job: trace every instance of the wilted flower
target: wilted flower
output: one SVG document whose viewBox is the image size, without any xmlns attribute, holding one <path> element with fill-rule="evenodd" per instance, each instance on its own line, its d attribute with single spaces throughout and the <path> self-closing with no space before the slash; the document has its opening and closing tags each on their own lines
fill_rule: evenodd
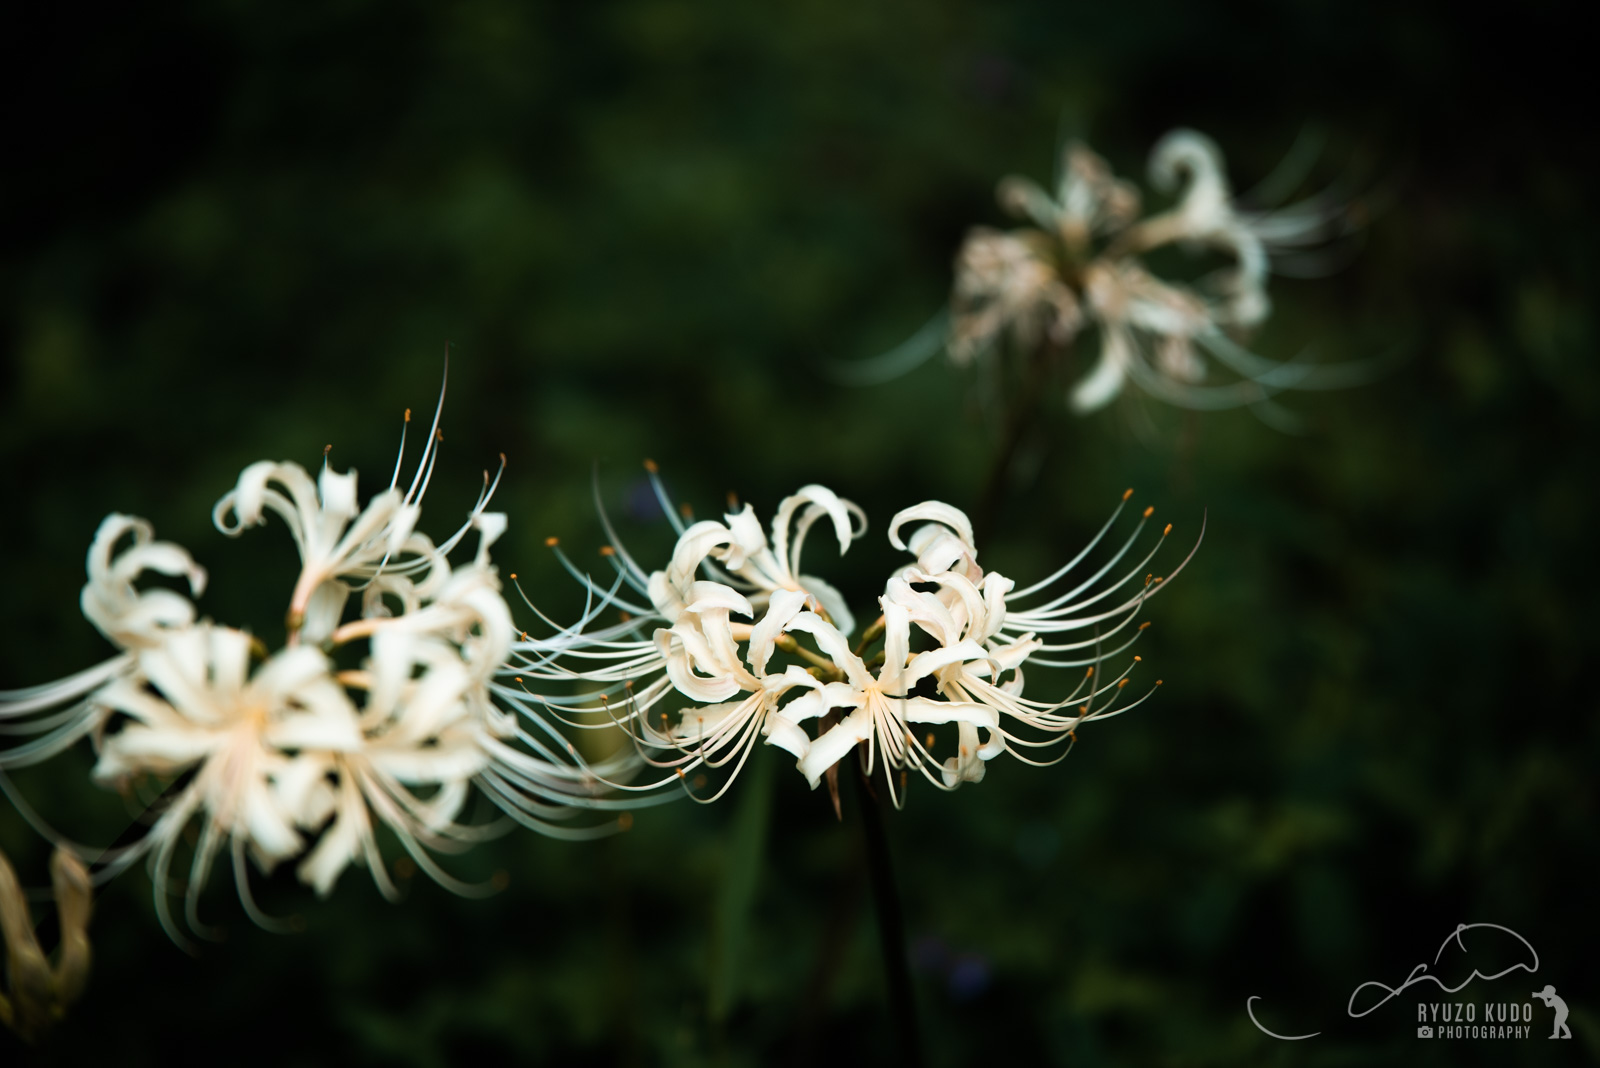
<svg viewBox="0 0 1600 1068">
<path fill-rule="evenodd" d="M 0 991 L 0 1023 L 16 1032 L 24 1041 L 33 1042 L 63 1019 L 67 1007 L 80 997 L 87 983 L 91 954 L 87 930 L 92 904 L 91 878 L 81 861 L 68 850 L 57 849 L 51 860 L 52 883 L 60 931 L 58 960 L 52 965 L 38 943 L 22 887 L 4 853 L 0 851 L 0 940 L 4 941 L 9 991 Z"/>
<path fill-rule="evenodd" d="M 615 538 L 604 554 L 617 566 L 617 583 L 605 588 L 565 561 L 592 597 L 580 622 L 543 639 L 524 639 L 510 667 L 527 699 L 563 715 L 584 714 L 592 727 L 596 712 L 626 728 L 655 765 L 670 769 L 673 777 L 631 789 L 650 789 L 702 767 L 740 769 L 759 739 L 789 751 L 813 788 L 851 751 L 859 749 L 868 775 L 880 759 L 893 772 L 915 770 L 943 789 L 982 778 L 984 762 L 1009 751 L 1034 764 L 1027 751 L 1073 740 L 1078 726 L 1125 710 L 1145 699 L 1119 700 L 1137 656 L 1118 675 L 1105 679 L 1101 666 L 1139 636 L 1136 614 L 1163 581 L 1143 571 L 1171 529 L 1131 568 L 1124 563 L 1149 517 L 1085 579 L 1058 593 L 1058 585 L 1088 558 L 1112 527 L 1122 506 L 1078 556 L 1050 577 L 1019 591 L 1008 577 L 980 568 L 971 526 L 964 513 L 942 502 L 923 502 L 894 516 L 889 540 L 917 558 L 889 578 L 878 601 L 882 613 L 856 644 L 811 589 L 809 577 L 748 598 L 725 581 L 746 562 L 753 542 L 739 542 L 735 526 L 755 523 L 748 508 L 717 522 L 685 524 L 673 517 L 680 536 L 668 568 L 646 574 Z M 804 501 L 812 518 L 833 514 L 842 551 L 865 530 L 842 520 L 861 512 L 820 486 L 808 486 L 781 504 L 773 540 Z M 1068 695 L 1047 702 L 1024 696 L 1023 666 L 1088 669 Z M 928 726 L 954 726 L 953 757 L 935 757 L 936 736 L 918 737 Z M 622 584 L 652 594 L 649 606 L 619 597 Z M 592 626 L 611 605 L 629 614 L 619 624 Z M 674 694 L 685 704 L 675 716 L 656 707 Z M 891 773 L 888 785 L 897 804 L 903 785 Z M 565 682 L 571 693 L 532 692 Z M 1024 600 L 1054 593 L 1043 603 L 1023 608 Z M 921 522 L 904 541 L 900 529 Z"/>
<path fill-rule="evenodd" d="M 440 870 L 430 851 L 457 851 L 505 826 L 461 823 L 463 805 L 476 787 L 519 823 L 568 836 L 602 833 L 618 824 L 564 830 L 553 824 L 581 808 L 612 808 L 599 777 L 568 752 L 550 750 L 495 698 L 495 674 L 509 654 L 515 630 L 488 549 L 506 527 L 505 516 L 484 510 L 498 482 L 488 478 L 465 523 L 440 546 L 416 529 L 422 499 L 437 459 L 437 416 L 416 472 L 403 492 L 398 476 L 363 509 L 357 505 L 356 474 L 324 467 L 317 480 L 293 462 L 251 464 L 213 510 L 218 529 L 234 536 L 272 512 L 284 520 L 300 552 L 303 567 L 289 598 L 287 647 L 272 653 L 246 631 L 197 620 L 192 602 L 174 590 L 139 590 L 134 582 L 149 570 L 184 578 L 197 596 L 206 578 L 183 548 L 152 540 L 148 523 L 116 514 L 106 518 L 90 549 L 84 613 L 122 652 L 95 668 L 43 687 L 0 693 L 0 717 L 11 732 L 38 736 L 0 754 L 0 770 L 39 763 L 88 735 L 97 747 L 96 782 L 128 789 L 149 776 L 170 784 L 141 840 L 101 858 L 112 872 L 149 858 L 161 922 L 178 939 L 165 895 L 171 867 L 188 827 L 199 821 L 185 893 L 189 926 L 200 929 L 196 902 L 219 853 L 229 852 L 242 904 L 256 922 L 272 925 L 251 900 L 246 857 L 264 872 L 297 856 L 299 877 L 325 895 L 347 865 L 365 864 L 386 896 L 396 896 L 375 836 L 385 826 L 421 868 L 457 891 L 472 891 Z M 471 530 L 479 534 L 476 557 L 454 568 L 445 555 Z"/>
</svg>

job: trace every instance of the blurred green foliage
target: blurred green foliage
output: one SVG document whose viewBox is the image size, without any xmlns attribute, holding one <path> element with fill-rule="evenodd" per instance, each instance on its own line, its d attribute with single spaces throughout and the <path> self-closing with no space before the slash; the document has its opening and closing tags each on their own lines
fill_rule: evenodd
<svg viewBox="0 0 1600 1068">
<path fill-rule="evenodd" d="M 970 378 L 935 363 L 887 386 L 845 391 L 820 369 L 893 346 L 941 305 L 964 229 L 1002 221 L 991 188 L 1007 172 L 1049 177 L 1058 135 L 1081 134 L 1130 177 L 1164 130 L 1190 124 L 1219 139 L 1241 189 L 1265 175 L 1308 123 L 1328 135 L 1316 180 L 1391 191 L 1351 266 L 1326 280 L 1275 282 L 1276 313 L 1257 348 L 1346 360 L 1401 349 L 1408 360 L 1388 379 L 1352 392 L 1288 398 L 1312 431 L 1285 437 L 1240 412 L 1195 417 L 1134 400 L 1077 423 L 1054 396 L 984 561 L 1026 580 L 1075 551 L 1129 484 L 1187 539 L 1208 515 L 1206 542 L 1190 571 L 1154 604 L 1144 656 L 1167 684 L 1139 713 L 1096 729 L 1055 769 L 996 762 L 983 783 L 946 796 L 922 788 L 889 826 L 913 946 L 925 1040 L 933 1063 L 1207 1064 L 1490 1063 L 1600 1055 L 1600 1005 L 1591 982 L 1596 841 L 1593 573 L 1583 557 L 1597 509 L 1594 156 L 1576 31 L 1537 5 L 1480 25 L 1458 10 L 1306 2 L 1220 10 L 1163 0 L 1113 5 L 673 2 L 276 5 L 226 0 L 153 9 L 44 9 L 5 72 L 10 157 L 0 177 L 0 439 L 8 512 L 0 547 L 11 564 L 0 686 L 55 679 L 106 654 L 76 609 L 83 550 L 106 511 L 142 514 L 212 571 L 202 611 L 276 641 L 295 557 L 281 529 L 229 542 L 210 527 L 209 508 L 249 460 L 332 458 L 375 481 L 391 462 L 404 407 L 431 408 L 447 341 L 452 352 L 443 455 L 424 526 L 451 528 L 502 451 L 511 465 L 498 501 L 513 521 L 496 559 L 560 614 L 579 601 L 540 543 L 551 533 L 581 555 L 599 543 L 590 472 L 644 559 L 663 559 L 670 533 L 639 496 L 639 460 L 656 458 L 675 493 L 709 516 L 733 490 L 764 513 L 798 484 L 818 480 L 865 505 L 876 529 L 836 568 L 819 542 L 812 566 L 867 606 L 894 556 L 880 534 L 895 509 L 930 497 L 973 506 L 997 435 Z M 52 1061 L 452 1064 L 487 1055 L 561 1064 L 854 1063 L 893 1054 L 857 829 L 781 765 L 714 805 L 644 810 L 628 834 L 593 845 L 511 837 L 458 862 L 467 877 L 507 871 L 511 889 L 486 901 L 461 901 L 420 879 L 391 907 L 354 871 L 321 903 L 282 873 L 260 887 L 267 906 L 305 915 L 305 934 L 273 937 L 251 927 L 220 878 L 206 901 L 230 938 L 190 960 L 159 933 L 142 873 L 124 875 L 97 902 L 90 992 L 37 1058 Z M 1346 1021 L 1342 1005 L 1360 981 L 1398 981 L 1461 921 L 1521 931 L 1574 1011 L 1568 1048 L 1545 1048 L 1545 1009 L 1518 1043 L 1418 1042 L 1411 993 L 1370 1019 Z M 133 810 L 87 784 L 87 753 L 16 777 L 41 810 L 74 836 L 109 842 Z M 43 885 L 47 848 L 5 807 L 0 842 L 26 880 Z M 1252 993 L 1270 1027 L 1327 1032 L 1305 1043 L 1273 1043 L 1244 1016 Z M 1523 1000 L 1521 974 L 1467 994 Z"/>
</svg>

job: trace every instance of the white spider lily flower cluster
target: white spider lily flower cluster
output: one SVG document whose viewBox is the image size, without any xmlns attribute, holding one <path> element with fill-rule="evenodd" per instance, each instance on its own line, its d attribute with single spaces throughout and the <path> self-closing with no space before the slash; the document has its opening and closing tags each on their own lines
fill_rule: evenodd
<svg viewBox="0 0 1600 1068">
<path fill-rule="evenodd" d="M 1135 661 L 1108 679 L 1104 664 L 1125 652 L 1147 625 L 1135 621 L 1142 605 L 1164 582 L 1145 570 L 1172 527 L 1131 567 L 1127 562 L 1151 513 L 1147 508 L 1131 535 L 1088 575 L 1067 589 L 1060 586 L 1104 541 L 1123 509 L 1122 503 L 1084 551 L 1053 575 L 1024 589 L 979 565 L 971 524 L 960 510 L 940 502 L 927 502 L 899 512 L 888 527 L 891 544 L 916 558 L 890 576 L 878 601 L 881 614 L 853 645 L 850 625 L 826 604 L 810 577 L 797 577 L 799 537 L 786 538 L 797 516 L 800 530 L 825 517 L 832 520 L 842 553 L 866 529 L 861 510 L 821 486 L 806 486 L 780 504 L 770 540 L 792 581 L 770 584 L 732 581 L 770 546 L 747 508 L 718 522 L 682 523 L 651 468 L 651 479 L 680 536 L 667 567 L 647 574 L 615 537 L 603 552 L 618 572 L 615 582 L 604 587 L 561 558 L 588 591 L 591 603 L 578 622 L 543 639 L 520 641 L 508 671 L 531 700 L 579 727 L 593 726 L 597 712 L 628 730 L 652 764 L 671 770 L 668 778 L 627 788 L 651 790 L 703 768 L 733 767 L 711 801 L 726 791 L 760 739 L 789 751 L 813 789 L 855 750 L 869 776 L 882 756 L 893 801 L 902 803 L 906 771 L 916 771 L 943 790 L 982 779 L 986 762 L 1008 751 L 1028 763 L 1050 763 L 1028 754 L 1074 740 L 1077 726 L 1131 709 L 1150 695 L 1121 699 Z M 1066 695 L 1044 700 L 1024 695 L 1024 667 L 1086 669 Z M 613 605 L 626 614 L 619 624 L 592 626 Z M 931 726 L 953 734 L 940 757 L 935 733 L 917 735 Z M 565 682 L 573 694 L 534 693 Z M 647 598 L 623 596 L 623 586 Z"/>
<path fill-rule="evenodd" d="M 1139 219 L 1140 194 L 1133 185 L 1114 176 L 1105 161 L 1081 143 L 1066 146 L 1054 196 L 1026 178 L 1006 178 L 997 189 L 1002 207 L 1033 226 L 1006 232 L 980 226 L 969 234 L 956 258 L 947 351 L 957 365 L 986 358 L 1007 342 L 1026 353 L 1046 345 L 1063 349 L 1091 327 L 1099 334 L 1099 354 L 1092 368 L 1069 391 L 1072 409 L 1083 414 L 1110 404 L 1128 381 L 1157 399 L 1190 408 L 1219 408 L 1260 402 L 1281 389 L 1326 386 L 1307 364 L 1266 360 L 1245 350 L 1235 336 L 1260 324 L 1271 310 L 1266 287 L 1275 259 L 1329 239 L 1343 217 L 1343 211 L 1323 197 L 1274 211 L 1247 211 L 1234 200 L 1219 150 L 1211 139 L 1190 129 L 1168 133 L 1151 152 L 1150 179 L 1157 191 L 1178 194 L 1170 210 Z M 1231 262 L 1191 285 L 1157 278 L 1140 258 L 1168 244 L 1189 251 L 1219 253 Z M 1207 384 L 1205 353 L 1239 378 L 1222 385 Z"/>
<path fill-rule="evenodd" d="M 440 545 L 416 529 L 421 500 L 437 458 L 437 418 L 409 488 L 398 487 L 400 462 L 388 488 L 359 509 L 355 473 L 324 469 L 315 481 L 298 463 L 252 463 L 213 510 L 217 528 L 232 536 L 274 514 L 283 519 L 300 551 L 302 569 L 289 598 L 287 645 L 272 653 L 247 631 L 197 619 L 193 602 L 175 590 L 136 585 L 149 571 L 182 578 L 198 596 L 206 576 L 183 548 L 153 539 L 148 522 L 121 515 L 108 516 L 92 543 L 82 601 L 85 615 L 122 651 L 104 663 L 53 684 L 0 694 L 0 727 L 31 739 L 0 753 L 0 771 L 40 763 L 89 736 L 97 752 L 94 780 L 127 790 L 151 778 L 166 786 L 139 841 L 99 856 L 106 878 L 142 858 L 150 859 L 161 923 L 181 942 L 168 905 L 167 883 L 187 829 L 198 823 L 187 880 L 186 919 L 198 931 L 197 899 L 219 854 L 229 852 L 242 904 L 256 922 L 275 927 L 251 899 L 246 859 L 265 872 L 298 857 L 298 878 L 326 896 L 347 866 L 364 864 L 385 896 L 398 896 L 380 851 L 378 829 L 386 827 L 420 868 L 459 893 L 477 890 L 442 871 L 432 853 L 457 851 L 509 825 L 462 818 L 475 788 L 513 820 L 549 833 L 579 836 L 616 827 L 564 829 L 550 823 L 580 810 L 613 807 L 598 776 L 574 757 L 528 733 L 516 714 L 494 702 L 495 674 L 509 654 L 516 631 L 488 550 L 506 527 L 505 516 L 484 510 L 497 484 L 488 478 L 465 524 Z M 454 567 L 445 556 L 471 530 L 478 534 L 475 558 Z"/>
</svg>

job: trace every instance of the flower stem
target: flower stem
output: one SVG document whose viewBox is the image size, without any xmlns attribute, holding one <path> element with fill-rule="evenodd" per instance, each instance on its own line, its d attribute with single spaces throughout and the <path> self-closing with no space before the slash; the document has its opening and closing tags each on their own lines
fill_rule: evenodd
<svg viewBox="0 0 1600 1068">
<path fill-rule="evenodd" d="M 857 792 L 868 868 L 888 989 L 891 1015 L 900 1048 L 900 1062 L 909 1068 L 923 1064 L 911 981 L 903 915 L 894 881 L 887 839 L 878 800 L 858 761 L 851 761 L 856 767 Z"/>
<path fill-rule="evenodd" d="M 1049 381 L 1053 358 L 1061 354 L 1061 349 L 1042 341 L 1031 353 L 1015 394 L 1009 400 L 1006 423 L 974 517 L 975 542 L 980 546 L 987 544 L 1006 497 L 1017 454 L 1033 426 Z"/>
</svg>

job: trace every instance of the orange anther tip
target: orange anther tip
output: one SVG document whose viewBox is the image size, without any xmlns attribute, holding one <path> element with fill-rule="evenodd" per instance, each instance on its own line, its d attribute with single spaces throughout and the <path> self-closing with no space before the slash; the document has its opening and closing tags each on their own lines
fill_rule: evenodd
<svg viewBox="0 0 1600 1068">
<path fill-rule="evenodd" d="M 1149 518 L 1153 513 L 1153 506 L 1147 506 L 1143 514 L 1143 518 Z"/>
<path fill-rule="evenodd" d="M 404 414 L 404 421 L 409 422 L 411 418 L 411 408 L 406 408 Z"/>
<path fill-rule="evenodd" d="M 927 734 L 925 741 L 925 747 L 930 748 L 935 744 L 936 739 L 934 734 L 931 732 Z"/>
<path fill-rule="evenodd" d="M 503 466 L 507 462 L 506 458 L 506 454 L 503 452 L 499 452 L 499 457 Z"/>
<path fill-rule="evenodd" d="M 1142 657 L 1138 655 L 1134 655 L 1134 662 L 1142 662 Z"/>
<path fill-rule="evenodd" d="M 1155 685 L 1159 686 L 1163 684 L 1163 680 L 1162 680 L 1157 679 Z"/>
<path fill-rule="evenodd" d="M 619 830 L 626 831 L 630 829 L 633 824 L 633 814 L 624 812 L 618 817 L 617 822 Z"/>
<path fill-rule="evenodd" d="M 659 471 L 658 465 L 651 459 L 644 459 L 644 466 L 647 471 L 653 474 Z"/>
<path fill-rule="evenodd" d="M 514 581 L 518 578 L 517 573 L 510 573 L 509 578 Z"/>
<path fill-rule="evenodd" d="M 555 536 L 550 536 L 546 538 L 544 543 L 546 547 L 556 547 L 559 543 L 559 537 Z"/>
<path fill-rule="evenodd" d="M 676 768 L 675 772 L 677 776 L 681 780 L 685 778 L 685 774 L 682 768 Z"/>
<path fill-rule="evenodd" d="M 1159 584 L 1163 581 L 1163 577 L 1155 577 L 1153 581 L 1155 584 Z"/>
<path fill-rule="evenodd" d="M 1134 491 L 1132 488 L 1128 488 L 1122 496 L 1122 500 L 1125 501 L 1133 495 Z"/>
<path fill-rule="evenodd" d="M 1089 706 L 1086 704 L 1080 706 L 1080 713 L 1087 714 L 1089 710 Z"/>
<path fill-rule="evenodd" d="M 323 452 L 326 457 L 330 452 L 332 447 L 330 442 L 330 444 L 325 445 Z"/>
<path fill-rule="evenodd" d="M 1172 524 L 1168 523 L 1163 532 L 1163 537 L 1164 537 L 1170 534 L 1172 529 Z"/>
<path fill-rule="evenodd" d="M 607 556 L 607 557 L 615 555 L 615 551 L 614 547 L 608 545 L 600 547 L 599 554 L 602 556 Z"/>
<path fill-rule="evenodd" d="M 1150 620 L 1140 624 L 1139 630 L 1143 630 L 1147 628 L 1151 625 Z"/>
<path fill-rule="evenodd" d="M 1125 678 L 1118 682 L 1118 687 L 1119 689 L 1126 686 L 1129 680 Z"/>
</svg>

